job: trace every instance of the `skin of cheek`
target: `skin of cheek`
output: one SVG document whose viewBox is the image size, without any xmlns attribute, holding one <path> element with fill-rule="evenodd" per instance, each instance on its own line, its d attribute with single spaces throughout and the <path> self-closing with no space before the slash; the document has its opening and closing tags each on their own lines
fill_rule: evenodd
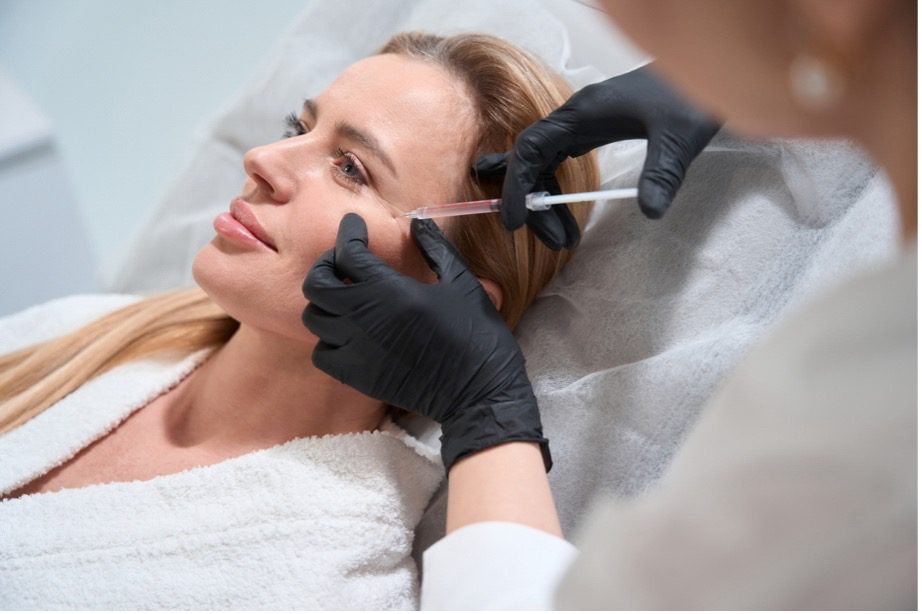
<svg viewBox="0 0 922 614">
<path fill-rule="evenodd" d="M 338 204 L 319 209 L 308 206 L 296 207 L 291 217 L 287 241 L 291 246 L 288 261 L 289 274 L 296 274 L 303 278 L 309 268 L 323 252 L 334 247 L 341 219 L 348 213 L 359 214 L 365 222 L 369 239 L 369 250 L 397 271 L 421 281 L 428 282 L 436 279 L 419 250 L 411 234 L 409 218 L 399 217 L 397 207 L 368 188 L 362 194 L 348 195 L 343 198 L 335 192 L 329 196 L 327 202 Z M 299 237 L 293 229 L 304 228 L 311 238 Z M 320 238 L 319 244 L 313 238 Z"/>
<path fill-rule="evenodd" d="M 341 217 L 350 211 L 362 216 L 368 228 L 370 250 L 394 269 L 425 283 L 433 283 L 437 278 L 426 263 L 412 237 L 408 220 L 393 217 L 380 203 L 358 203 L 350 207 L 329 207 L 320 212 L 306 207 L 300 209 L 311 214 L 294 216 L 290 221 L 290 228 L 283 253 L 277 254 L 265 251 L 244 251 L 226 244 L 223 239 L 217 238 L 199 251 L 193 264 L 193 277 L 202 289 L 233 318 L 251 327 L 281 335 L 302 343 L 316 341 L 302 323 L 301 315 L 307 304 L 301 290 L 306 273 L 322 253 L 333 248 Z M 298 228 L 305 229 L 303 233 L 296 233 Z"/>
<path fill-rule="evenodd" d="M 306 342 L 312 338 L 306 329 L 300 330 L 287 322 L 294 311 L 288 306 L 293 304 L 291 288 L 287 288 L 280 294 L 279 289 L 284 287 L 286 276 L 280 275 L 278 254 L 259 251 L 235 251 L 234 246 L 228 247 L 222 238 L 217 238 L 199 250 L 193 263 L 193 278 L 212 300 L 233 318 L 241 323 L 254 328 L 273 332 L 288 337 L 299 337 Z M 300 296 L 300 286 L 296 286 L 295 290 Z M 301 302 L 302 310 L 305 302 L 302 297 Z"/>
</svg>

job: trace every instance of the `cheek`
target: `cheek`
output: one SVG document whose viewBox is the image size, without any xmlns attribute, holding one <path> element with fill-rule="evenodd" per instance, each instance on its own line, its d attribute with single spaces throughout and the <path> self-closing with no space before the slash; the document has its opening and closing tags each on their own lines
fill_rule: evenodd
<svg viewBox="0 0 922 614">
<path fill-rule="evenodd" d="M 391 220 L 373 227 L 369 224 L 369 249 L 376 255 L 398 272 L 423 282 L 430 283 L 437 279 L 425 260 L 411 233 L 409 220 Z"/>
<path fill-rule="evenodd" d="M 335 246 L 336 237 L 342 217 L 347 213 L 355 213 L 361 216 L 366 224 L 370 251 L 398 272 L 423 281 L 429 281 L 435 278 L 422 256 L 411 234 L 409 220 L 395 217 L 390 208 L 376 202 L 352 203 L 351 206 L 329 207 L 309 215 L 297 215 L 291 219 L 291 246 L 286 265 L 289 277 L 297 277 L 297 287 L 300 288 L 305 275 L 320 255 Z"/>
<path fill-rule="evenodd" d="M 345 213 L 351 211 L 362 215 L 368 229 L 370 250 L 395 270 L 423 282 L 432 282 L 437 279 L 425 261 L 411 236 L 409 222 L 395 219 L 388 211 L 365 207 L 320 209 L 307 217 L 294 216 L 290 219 L 288 248 L 280 255 L 257 252 L 225 252 L 213 242 L 202 248 L 193 262 L 193 277 L 200 287 L 233 318 L 251 327 L 311 343 L 314 339 L 301 323 L 301 315 L 307 303 L 302 294 L 302 284 L 310 268 L 322 253 L 334 247 L 340 220 Z"/>
<path fill-rule="evenodd" d="M 192 270 L 195 281 L 209 296 L 217 304 L 233 318 L 248 326 L 309 343 L 313 338 L 301 323 L 300 315 L 306 304 L 301 293 L 301 285 L 306 269 L 298 276 L 288 273 L 277 256 L 263 253 L 226 253 L 211 242 L 199 251 L 195 259 Z"/>
</svg>

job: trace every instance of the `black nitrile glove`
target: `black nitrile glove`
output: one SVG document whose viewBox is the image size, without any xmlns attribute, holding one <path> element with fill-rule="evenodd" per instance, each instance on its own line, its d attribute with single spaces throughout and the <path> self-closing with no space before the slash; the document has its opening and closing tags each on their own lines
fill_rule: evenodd
<svg viewBox="0 0 922 614">
<path fill-rule="evenodd" d="M 530 192 L 547 190 L 547 179 L 568 156 L 576 157 L 615 141 L 634 139 L 648 139 L 648 148 L 639 186 L 639 204 L 647 218 L 660 218 L 669 207 L 692 161 L 707 145 L 721 126 L 718 122 L 693 107 L 668 85 L 645 67 L 583 88 L 577 92 L 561 107 L 527 128 L 517 137 L 514 149 L 504 155 L 506 165 L 501 208 L 502 220 L 507 229 L 514 230 L 526 223 L 543 242 L 553 249 L 575 246 L 579 239 L 579 229 L 568 209 L 559 205 L 540 212 L 527 211 L 524 197 Z M 489 176 L 501 171 L 494 153 L 477 161 L 474 171 Z"/>
<path fill-rule="evenodd" d="M 398 273 L 369 251 L 366 225 L 359 215 L 346 214 L 340 225 L 335 248 L 323 254 L 309 271 L 302 290 L 310 303 L 302 315 L 305 326 L 320 339 L 313 353 L 313 364 L 329 375 L 371 397 L 433 419 L 442 425 L 442 456 L 447 470 L 462 456 L 509 441 L 539 441 L 547 471 L 551 461 L 536 402 L 519 346 L 476 278 L 438 227 L 429 220 L 412 220 L 412 232 L 422 252 L 440 281 L 429 285 Z"/>
</svg>

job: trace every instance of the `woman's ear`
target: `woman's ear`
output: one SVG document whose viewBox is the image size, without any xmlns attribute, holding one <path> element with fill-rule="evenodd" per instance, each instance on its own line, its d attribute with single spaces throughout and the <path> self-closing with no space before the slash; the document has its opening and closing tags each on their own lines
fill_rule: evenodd
<svg viewBox="0 0 922 614">
<path fill-rule="evenodd" d="M 478 279 L 497 311 L 501 309 L 503 302 L 503 292 L 500 286 L 494 281 L 486 278 L 478 277 Z"/>
</svg>

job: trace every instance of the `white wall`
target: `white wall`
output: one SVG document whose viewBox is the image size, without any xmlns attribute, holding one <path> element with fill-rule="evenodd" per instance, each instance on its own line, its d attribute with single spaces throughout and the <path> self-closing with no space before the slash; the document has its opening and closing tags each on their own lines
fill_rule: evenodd
<svg viewBox="0 0 922 614">
<path fill-rule="evenodd" d="M 90 248 L 106 279 L 112 261 L 122 253 L 148 210 L 156 203 L 191 152 L 196 129 L 268 61 L 274 43 L 303 8 L 306 0 L 0 0 L 0 68 L 17 81 L 50 121 L 56 137 L 55 144 L 89 238 Z"/>
</svg>

